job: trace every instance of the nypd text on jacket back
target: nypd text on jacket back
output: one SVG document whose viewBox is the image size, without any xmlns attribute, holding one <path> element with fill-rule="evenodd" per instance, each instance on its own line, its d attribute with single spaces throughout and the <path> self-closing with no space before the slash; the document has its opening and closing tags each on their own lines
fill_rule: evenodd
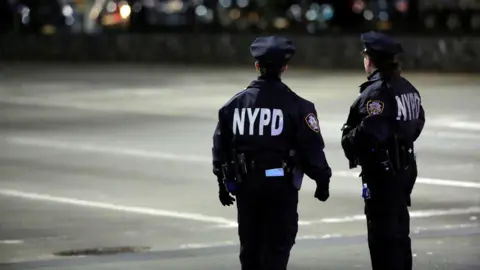
<svg viewBox="0 0 480 270">
<path fill-rule="evenodd" d="M 238 135 L 273 136 L 277 136 L 281 134 L 283 130 L 284 124 L 283 117 L 283 112 L 281 109 L 259 108 L 235 108 L 233 116 L 233 134 Z"/>
</svg>

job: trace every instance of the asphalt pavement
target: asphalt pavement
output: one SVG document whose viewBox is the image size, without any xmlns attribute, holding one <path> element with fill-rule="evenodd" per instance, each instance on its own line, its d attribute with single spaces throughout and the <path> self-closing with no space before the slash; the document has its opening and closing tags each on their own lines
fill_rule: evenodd
<svg viewBox="0 0 480 270">
<path fill-rule="evenodd" d="M 217 200 L 217 183 L 211 172 L 212 133 L 216 123 L 216 112 L 231 96 L 245 88 L 256 75 L 255 69 L 231 68 L 220 69 L 154 66 L 83 66 L 11 65 L 3 68 L 0 77 L 0 269 L 173 269 L 239 269 L 235 207 L 222 207 Z M 425 270 L 434 269 L 462 270 L 480 269 L 480 182 L 478 175 L 480 161 L 480 75 L 405 74 L 417 86 L 423 97 L 427 120 L 424 132 L 417 144 L 420 176 L 412 198 L 411 217 L 415 269 Z M 349 170 L 340 145 L 340 129 L 365 77 L 362 73 L 333 73 L 311 70 L 297 70 L 293 67 L 284 75 L 284 80 L 295 92 L 315 102 L 326 147 L 326 154 L 333 171 L 330 199 L 324 204 L 313 198 L 314 182 L 307 178 L 302 188 L 299 207 L 300 229 L 289 269 L 369 269 L 369 260 L 358 170 Z M 77 251 L 89 251 L 89 255 L 78 255 Z M 95 255 L 102 251 L 111 254 Z"/>
</svg>

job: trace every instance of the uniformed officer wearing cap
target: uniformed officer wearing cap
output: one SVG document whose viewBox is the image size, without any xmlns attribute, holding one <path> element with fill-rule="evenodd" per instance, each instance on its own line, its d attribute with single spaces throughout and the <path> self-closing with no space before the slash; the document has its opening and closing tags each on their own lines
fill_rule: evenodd
<svg viewBox="0 0 480 270">
<path fill-rule="evenodd" d="M 372 266 L 374 270 L 400 270 L 412 269 L 412 263 L 411 242 L 409 237 L 410 219 L 408 209 L 410 202 L 410 197 L 416 178 L 416 162 L 414 152 L 414 143 L 420 135 L 423 129 L 425 121 L 425 115 L 420 94 L 412 84 L 400 75 L 399 65 L 396 56 L 403 51 L 402 46 L 384 34 L 371 31 L 361 36 L 365 48 L 363 52 L 365 69 L 368 74 L 368 81 L 360 85 L 360 94 L 351 106 L 347 121 L 343 128 L 341 143 L 347 158 L 350 162 L 350 169 L 360 165 L 362 170 L 361 174 L 363 185 L 362 197 L 364 198 L 368 232 L 368 241 L 371 257 Z"/>
<path fill-rule="evenodd" d="M 252 81 L 246 89 L 238 93 L 219 110 L 218 121 L 213 138 L 213 170 L 218 179 L 220 200 L 223 205 L 231 205 L 237 198 L 238 222 L 238 230 L 240 241 L 240 260 L 243 270 L 286 270 L 291 249 L 293 247 L 298 229 L 298 191 L 301 186 L 304 172 L 312 179 L 316 181 L 317 187 L 314 196 L 321 201 L 326 201 L 329 196 L 329 184 L 331 172 L 324 153 L 324 144 L 314 104 L 300 97 L 281 81 L 281 77 L 296 49 L 292 42 L 282 37 L 272 36 L 257 38 L 251 46 L 251 52 L 256 61 L 255 66 L 260 75 L 256 80 Z"/>
</svg>

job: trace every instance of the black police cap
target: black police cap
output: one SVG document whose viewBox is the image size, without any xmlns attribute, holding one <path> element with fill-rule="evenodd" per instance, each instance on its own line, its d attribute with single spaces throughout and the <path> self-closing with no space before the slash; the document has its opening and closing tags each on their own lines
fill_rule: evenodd
<svg viewBox="0 0 480 270">
<path fill-rule="evenodd" d="M 250 47 L 250 51 L 253 57 L 260 63 L 264 64 L 285 65 L 292 58 L 296 51 L 295 47 L 291 41 L 285 38 L 277 36 L 268 36 L 266 37 L 259 37 L 252 43 Z"/>
<path fill-rule="evenodd" d="M 403 49 L 401 45 L 392 39 L 392 38 L 385 34 L 373 31 L 371 31 L 361 35 L 361 39 L 365 47 L 365 51 L 367 54 L 372 53 L 372 54 L 391 55 L 395 55 L 403 52 Z"/>
</svg>

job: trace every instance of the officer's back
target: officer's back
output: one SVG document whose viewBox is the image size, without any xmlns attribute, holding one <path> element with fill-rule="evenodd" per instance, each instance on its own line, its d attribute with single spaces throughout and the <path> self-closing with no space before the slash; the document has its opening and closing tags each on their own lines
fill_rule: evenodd
<svg viewBox="0 0 480 270">
<path fill-rule="evenodd" d="M 379 114 L 390 123 L 388 132 L 382 132 L 381 125 L 376 127 L 378 131 L 376 133 L 377 143 L 385 142 L 385 139 L 392 138 L 390 134 L 395 134 L 396 138 L 405 142 L 413 143 L 418 137 L 422 131 L 425 119 L 419 91 L 406 79 L 402 76 L 396 60 L 396 55 L 404 51 L 400 44 L 396 43 L 382 34 L 374 32 L 370 32 L 362 35 L 362 39 L 365 45 L 365 49 L 364 53 L 377 65 L 375 70 L 369 75 L 368 81 L 361 86 L 361 92 L 358 105 L 365 104 L 366 108 L 365 113 L 362 117 Z"/>
<path fill-rule="evenodd" d="M 224 120 L 225 128 L 231 132 L 230 146 L 240 152 L 245 152 L 251 156 L 255 156 L 259 159 L 274 161 L 284 161 L 294 151 L 297 164 L 304 171 L 296 178 L 295 185 L 299 190 L 304 172 L 320 186 L 319 190 L 328 190 L 328 186 L 331 175 L 331 171 L 324 154 L 324 143 L 317 118 L 317 114 L 314 104 L 293 92 L 287 85 L 283 83 L 280 76 L 284 72 L 288 62 L 295 52 L 295 48 L 290 41 L 281 37 L 274 36 L 270 37 L 259 38 L 251 45 L 251 52 L 256 60 L 256 67 L 261 75 L 244 90 L 235 95 L 219 112 L 219 117 Z M 317 198 L 324 197 L 317 192 Z"/>
<path fill-rule="evenodd" d="M 397 107 L 397 113 L 395 119 L 396 121 L 397 133 L 402 140 L 407 140 L 414 142 L 419 136 L 425 121 L 424 111 L 421 102 L 422 100 L 419 92 L 408 80 L 401 76 L 397 76 L 386 81 L 386 83 L 390 89 L 392 95 L 394 96 Z"/>
<path fill-rule="evenodd" d="M 425 122 L 425 117 L 419 92 L 410 82 L 401 76 L 398 62 L 396 56 L 403 51 L 401 45 L 384 34 L 372 31 L 362 35 L 362 40 L 364 44 L 364 65 L 369 80 L 360 86 L 360 94 L 352 106 L 346 124 L 343 129 L 342 144 L 346 156 L 354 167 L 358 161 L 362 167 L 363 197 L 365 201 L 365 211 L 367 222 L 368 242 L 373 270 L 396 269 L 402 270 L 412 269 L 412 259 L 411 244 L 409 236 L 410 228 L 408 208 L 410 197 L 417 175 L 413 146 L 415 141 L 421 133 Z"/>
<path fill-rule="evenodd" d="M 233 184 L 227 190 L 220 184 L 220 201 L 225 205 L 229 205 L 233 202 L 226 192 L 235 193 L 237 202 L 240 245 L 241 243 L 240 259 L 243 270 L 286 270 L 291 250 L 294 244 L 298 229 L 298 215 L 297 210 L 299 190 L 303 176 L 302 169 L 311 178 L 317 182 L 315 197 L 322 201 L 327 201 L 329 194 L 328 189 L 331 173 L 323 151 L 324 145 L 313 104 L 298 96 L 283 83 L 280 78 L 295 50 L 293 44 L 287 39 L 273 36 L 257 38 L 251 46 L 251 52 L 256 61 L 256 67 L 261 75 L 244 90 L 237 94 L 219 110 L 219 120 L 214 136 L 213 159 L 214 172 L 218 177 L 220 164 L 227 162 L 232 165 L 232 158 L 237 166 L 232 166 L 223 180 L 232 184 L 230 178 L 236 178 L 237 185 Z M 300 165 L 302 170 L 297 170 Z"/>
<path fill-rule="evenodd" d="M 295 126 L 295 116 L 298 115 L 297 111 L 300 98 L 296 95 L 284 84 L 278 78 L 263 75 L 250 84 L 247 89 L 239 93 L 225 108 L 225 114 L 233 116 L 227 118 L 232 119 L 230 128 L 233 132 L 233 147 L 243 152 L 263 152 L 278 153 L 287 152 L 293 147 Z"/>
</svg>

